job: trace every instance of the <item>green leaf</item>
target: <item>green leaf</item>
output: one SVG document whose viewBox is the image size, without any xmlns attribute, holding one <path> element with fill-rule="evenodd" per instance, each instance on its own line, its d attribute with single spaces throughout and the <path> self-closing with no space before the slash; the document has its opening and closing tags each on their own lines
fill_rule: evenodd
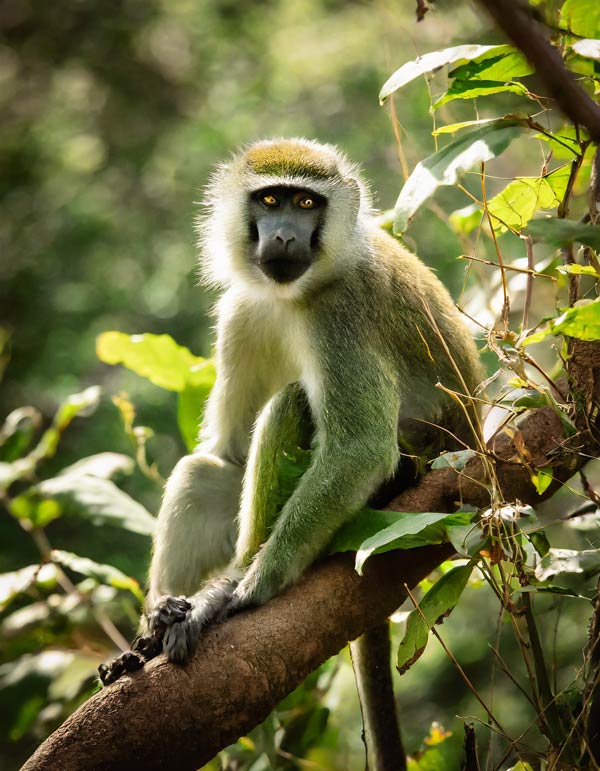
<svg viewBox="0 0 600 771">
<path fill-rule="evenodd" d="M 405 230 L 410 219 L 421 205 L 441 186 L 452 185 L 456 183 L 459 173 L 478 163 L 489 160 L 503 152 L 512 140 L 521 133 L 523 126 L 521 121 L 512 119 L 500 119 L 462 136 L 417 165 L 402 189 L 395 206 L 394 231 L 399 234 Z"/>
<path fill-rule="evenodd" d="M 532 220 L 526 230 L 526 234 L 531 236 L 538 241 L 542 241 L 556 247 L 565 246 L 577 242 L 591 246 L 596 250 L 600 250 L 600 225 L 591 225 L 569 220 L 548 217 Z"/>
<path fill-rule="evenodd" d="M 528 94 L 528 90 L 523 84 L 516 82 L 499 83 L 494 81 L 470 80 L 456 80 L 441 97 L 434 102 L 432 106 L 434 110 L 453 100 L 460 99 L 473 99 L 478 97 L 491 95 L 504 92 L 509 92 L 524 96 Z"/>
<path fill-rule="evenodd" d="M 431 469 L 450 467 L 456 470 L 463 470 L 468 461 L 477 456 L 477 452 L 471 449 L 466 450 L 450 452 L 445 452 L 436 458 L 431 465 Z"/>
<path fill-rule="evenodd" d="M 575 306 L 567 309 L 557 320 L 550 323 L 552 334 L 556 335 L 560 334 L 584 340 L 594 341 L 600 339 L 600 297 L 592 301 L 583 300 L 578 302 Z"/>
<path fill-rule="evenodd" d="M 446 524 L 468 524 L 472 518 L 472 513 L 458 512 L 452 514 L 433 512 L 410 513 L 402 512 L 393 512 L 396 516 L 395 521 L 362 542 L 357 551 L 355 566 L 356 571 L 361 575 L 364 563 L 372 555 L 386 552 L 394 549 L 413 548 L 417 545 L 424 545 L 434 543 L 440 543 L 447 539 L 446 528 L 427 530 L 446 519 Z M 426 537 L 415 542 L 414 536 L 426 534 Z"/>
<path fill-rule="evenodd" d="M 42 423 L 41 413 L 33 407 L 22 407 L 14 410 L 7 416 L 4 423 L 0 429 L 0 459 L 7 462 L 12 461 L 23 455 L 32 441 L 36 431 Z"/>
<path fill-rule="evenodd" d="M 542 177 L 523 177 L 517 178 L 506 186 L 503 191 L 488 202 L 488 211 L 494 219 L 494 230 L 499 234 L 505 232 L 509 229 L 520 231 L 531 219 L 538 210 L 552 209 L 558 206 L 565 192 L 570 173 L 570 166 L 566 165 Z"/>
<path fill-rule="evenodd" d="M 135 463 L 131 457 L 123 454 L 111 452 L 103 452 L 86 457 L 65 468 L 60 472 L 60 476 L 72 475 L 79 476 L 86 475 L 93 476 L 97 478 L 110 479 L 119 474 L 129 475 L 134 471 Z"/>
<path fill-rule="evenodd" d="M 481 126 L 493 122 L 496 118 L 488 118 L 490 119 L 485 119 L 465 121 L 447 125 L 438 128 L 432 132 L 432 136 L 436 136 L 448 133 L 455 133 L 464 128 L 476 126 Z"/>
<path fill-rule="evenodd" d="M 431 627 L 448 615 L 456 605 L 467 583 L 473 569 L 473 565 L 470 564 L 454 568 L 440 578 L 427 593 L 419 604 L 419 608 L 412 611 L 408 617 L 405 634 L 399 646 L 397 660 L 398 671 L 402 674 L 420 657 L 425 649 Z"/>
<path fill-rule="evenodd" d="M 532 74 L 534 70 L 525 57 L 521 52 L 508 45 L 497 47 L 495 54 L 486 56 L 459 66 L 449 72 L 449 77 L 464 80 L 476 80 L 505 82 Z"/>
<path fill-rule="evenodd" d="M 412 61 L 408 62 L 398 69 L 384 84 L 379 95 L 381 105 L 390 95 L 419 76 L 429 72 L 434 72 L 448 64 L 465 59 L 469 60 L 507 47 L 502 45 L 491 45 L 487 46 L 471 44 L 467 44 L 428 53 Z"/>
<path fill-rule="evenodd" d="M 57 573 L 57 568 L 53 565 L 48 563 L 43 565 L 29 565 L 18 570 L 6 573 L 0 574 L 0 611 L 2 611 L 18 596 L 33 586 L 42 586 L 48 588 L 56 585 Z"/>
<path fill-rule="evenodd" d="M 215 367 L 213 360 L 206 360 L 203 365 L 192 370 L 190 374 L 190 378 L 183 389 L 179 394 L 177 419 L 180 431 L 188 450 L 193 450 L 198 441 L 198 434 L 205 402 L 212 388 L 216 377 Z"/>
<path fill-rule="evenodd" d="M 99 359 L 109 364 L 122 364 L 138 374 L 146 378 L 159 387 L 178 392 L 182 391 L 191 378 L 195 383 L 210 375 L 210 368 L 205 372 L 207 364 L 203 358 L 194 356 L 188 348 L 179 345 L 168 335 L 141 334 L 131 335 L 115 331 L 102 333 L 97 339 L 96 351 Z"/>
<path fill-rule="evenodd" d="M 112 481 L 85 475 L 69 474 L 42 481 L 31 490 L 28 495 L 57 501 L 65 514 L 73 514 L 91 520 L 94 524 L 101 525 L 108 524 L 124 528 L 130 531 L 150 536 L 154 530 L 156 520 L 144 507 L 120 489 Z"/>
<path fill-rule="evenodd" d="M 456 210 L 449 215 L 449 220 L 450 224 L 456 233 L 467 235 L 481 225 L 484 215 L 483 209 L 477 203 L 472 203 L 460 209 Z"/>
<path fill-rule="evenodd" d="M 581 143 L 587 136 L 583 128 L 576 129 L 573 125 L 569 124 L 562 127 L 558 130 L 554 132 L 545 131 L 535 135 L 535 139 L 543 141 L 549 145 L 552 149 L 554 158 L 572 160 L 574 156 L 580 155 L 582 151 Z"/>
<path fill-rule="evenodd" d="M 560 13 L 560 25 L 568 29 L 577 35 L 584 38 L 596 38 L 600 37 L 600 4 L 595 0 L 565 0 Z"/>
<path fill-rule="evenodd" d="M 555 269 L 560 273 L 574 275 L 589 275 L 600 278 L 600 274 L 591 266 L 575 264 L 560 265 Z"/>
<path fill-rule="evenodd" d="M 553 480 L 553 474 L 543 469 L 540 469 L 538 472 L 531 475 L 531 479 L 537 491 L 540 495 L 544 493 L 547 488 L 549 487 Z"/>
<path fill-rule="evenodd" d="M 573 50 L 578 54 L 587 58 L 591 58 L 600 61 L 600 40 L 596 39 L 585 38 L 577 41 L 572 46 Z"/>
<path fill-rule="evenodd" d="M 98 563 L 88 558 L 79 556 L 70 552 L 54 549 L 50 552 L 52 560 L 75 572 L 94 579 L 101 583 L 129 591 L 134 594 L 139 601 L 143 603 L 144 597 L 138 582 L 111 565 Z"/>
<path fill-rule="evenodd" d="M 556 549 L 552 548 L 542 560 L 535 571 L 536 578 L 540 581 L 546 581 L 560 574 L 583 574 L 589 577 L 600 573 L 600 549 L 596 549 L 579 551 L 567 549 Z"/>
</svg>

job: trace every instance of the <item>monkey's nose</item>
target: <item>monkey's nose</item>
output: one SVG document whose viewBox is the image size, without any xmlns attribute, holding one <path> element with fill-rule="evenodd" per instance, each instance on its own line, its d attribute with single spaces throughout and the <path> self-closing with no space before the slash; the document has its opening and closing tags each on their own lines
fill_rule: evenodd
<svg viewBox="0 0 600 771">
<path fill-rule="evenodd" d="M 295 235 L 291 234 L 279 232 L 275 235 L 275 240 L 282 244 L 287 251 L 289 244 L 295 240 Z"/>
</svg>

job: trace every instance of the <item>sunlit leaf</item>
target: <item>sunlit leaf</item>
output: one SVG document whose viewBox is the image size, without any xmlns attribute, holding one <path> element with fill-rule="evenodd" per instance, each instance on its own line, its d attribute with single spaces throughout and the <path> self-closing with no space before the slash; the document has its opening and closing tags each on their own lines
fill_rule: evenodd
<svg viewBox="0 0 600 771">
<path fill-rule="evenodd" d="M 557 266 L 557 271 L 564 274 L 577 275 L 589 275 L 600 278 L 600 274 L 592 266 L 576 264 L 569 264 L 565 265 Z"/>
<path fill-rule="evenodd" d="M 90 476 L 66 475 L 44 480 L 34 487 L 31 493 L 43 498 L 56 499 L 66 514 L 73 514 L 90 520 L 95 524 L 108 524 L 124 528 L 133 532 L 148 535 L 153 533 L 156 521 L 145 508 L 109 480 Z"/>
<path fill-rule="evenodd" d="M 432 131 L 432 136 L 436 136 L 449 133 L 455 133 L 465 128 L 471 128 L 475 126 L 481 126 L 493 122 L 496 118 L 488 118 L 490 119 L 485 119 L 465 121 L 447 125 L 439 127 Z"/>
<path fill-rule="evenodd" d="M 192 376 L 201 379 L 204 375 L 203 367 L 206 363 L 204 359 L 193 355 L 189 349 L 179 345 L 168 335 L 141 334 L 131 335 L 115 331 L 102 333 L 97 339 L 96 352 L 101 360 L 109 364 L 122 364 L 160 387 L 177 392 L 182 391 Z"/>
<path fill-rule="evenodd" d="M 538 566 L 535 571 L 536 578 L 540 581 L 546 581 L 559 574 L 583 574 L 587 576 L 593 576 L 600 573 L 600 549 L 595 549 L 579 551 L 566 549 L 551 548 Z"/>
<path fill-rule="evenodd" d="M 586 38 L 576 41 L 572 46 L 573 50 L 577 53 L 582 56 L 600 61 L 600 40 Z"/>
<path fill-rule="evenodd" d="M 516 82 L 499 83 L 494 81 L 472 80 L 455 80 L 444 94 L 432 104 L 433 109 L 437 109 L 447 103 L 459 99 L 471 99 L 505 92 L 509 92 L 524 96 L 528 95 L 528 90 L 523 84 Z"/>
<path fill-rule="evenodd" d="M 419 604 L 419 608 L 412 611 L 407 622 L 405 634 L 399 646 L 397 660 L 397 664 L 400 674 L 404 673 L 422 654 L 426 647 L 430 628 L 449 614 L 456 605 L 467 583 L 473 569 L 472 564 L 457 567 L 442 576 L 427 593 Z"/>
<path fill-rule="evenodd" d="M 444 529 L 440 530 L 434 527 L 443 520 L 446 520 L 446 524 L 468 524 L 472 517 L 472 513 L 458 512 L 451 514 L 447 514 L 436 512 L 417 513 L 395 512 L 396 518 L 393 523 L 366 539 L 360 546 L 357 552 L 355 567 L 358 573 L 361 574 L 364 563 L 372 555 L 396 549 L 407 548 L 407 538 L 411 549 L 415 545 L 412 537 L 422 534 L 429 528 L 433 526 L 433 530 L 427 533 L 429 539 L 417 545 L 424 545 L 428 543 L 441 543 L 447 537 Z"/>
<path fill-rule="evenodd" d="M 398 69 L 384 84 L 378 96 L 382 105 L 390 95 L 419 76 L 429 72 L 434 72 L 448 64 L 462 60 L 474 59 L 484 54 L 506 48 L 505 46 L 493 45 L 486 46 L 471 44 L 467 44 L 428 53 L 412 61 L 408 62 Z"/>
<path fill-rule="evenodd" d="M 560 334 L 584 340 L 600 340 L 600 297 L 592 301 L 583 300 L 573 307 L 566 309 L 564 313 L 551 323 L 552 334 Z"/>
<path fill-rule="evenodd" d="M 9 605 L 11 601 L 34 585 L 48 587 L 53 586 L 56 582 L 57 571 L 54 565 L 48 563 L 43 565 L 29 565 L 18 570 L 6 573 L 0 574 L 0 610 L 4 610 Z"/>
<path fill-rule="evenodd" d="M 548 471 L 544 469 L 540 469 L 538 472 L 531 475 L 531 479 L 539 495 L 543 494 L 553 481 L 553 475 Z"/>
<path fill-rule="evenodd" d="M 477 456 L 476 451 L 470 449 L 461 451 L 447 452 L 443 453 L 432 462 L 431 467 L 433 469 L 448 467 L 454 468 L 456 470 L 462 470 L 468 462 L 468 461 Z"/>
<path fill-rule="evenodd" d="M 508 184 L 503 191 L 488 201 L 488 210 L 493 219 L 494 230 L 500 234 L 510 228 L 519 232 L 531 219 L 538 210 L 552 209 L 558 206 L 564 194 L 569 179 L 570 171 L 569 166 L 564 166 L 542 177 L 520 177 Z"/>
<path fill-rule="evenodd" d="M 459 174 L 478 163 L 489 160 L 503 152 L 513 139 L 522 132 L 521 121 L 500 119 L 461 136 L 461 137 L 427 158 L 416 166 L 403 188 L 396 202 L 394 228 L 397 233 L 404 232 L 410 219 L 421 205 L 441 186 L 452 185 L 456 183 Z"/>
<path fill-rule="evenodd" d="M 492 54 L 458 66 L 449 72 L 449 77 L 462 80 L 475 80 L 504 82 L 532 74 L 533 68 L 521 52 L 508 45 L 500 46 Z"/>
<path fill-rule="evenodd" d="M 133 472 L 135 464 L 132 458 L 124 454 L 111 452 L 104 452 L 86 457 L 65 468 L 60 472 L 60 476 L 73 475 L 90 475 L 98 478 L 109 479 L 118 474 L 123 474 L 128 475 Z"/>
<path fill-rule="evenodd" d="M 143 603 L 144 597 L 138 582 L 111 565 L 98 563 L 90 559 L 62 550 L 53 549 L 51 553 L 52 560 L 75 572 L 119 589 L 127 590 L 134 594 L 139 601 Z"/>
<path fill-rule="evenodd" d="M 565 0 L 560 13 L 560 25 L 581 37 L 586 38 L 600 38 L 600 4 L 595 0 Z"/>
</svg>

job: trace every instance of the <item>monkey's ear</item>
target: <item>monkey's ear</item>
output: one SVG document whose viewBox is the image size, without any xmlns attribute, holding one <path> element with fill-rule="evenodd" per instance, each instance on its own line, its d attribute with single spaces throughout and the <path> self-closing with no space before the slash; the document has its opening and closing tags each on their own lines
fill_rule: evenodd
<svg viewBox="0 0 600 771">
<path fill-rule="evenodd" d="M 351 210 L 353 215 L 353 219 L 357 218 L 360 207 L 362 198 L 362 190 L 358 181 L 352 177 L 344 177 L 344 183 L 349 193 Z"/>
</svg>

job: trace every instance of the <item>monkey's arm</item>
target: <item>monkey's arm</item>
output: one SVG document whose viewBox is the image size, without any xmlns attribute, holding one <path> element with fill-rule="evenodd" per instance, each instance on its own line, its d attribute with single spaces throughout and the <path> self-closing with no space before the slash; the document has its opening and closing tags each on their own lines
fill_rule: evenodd
<svg viewBox="0 0 600 771">
<path fill-rule="evenodd" d="M 313 453 L 312 463 L 280 514 L 267 540 L 257 554 L 234 593 L 231 608 L 236 609 L 265 602 L 298 577 L 323 551 L 339 527 L 363 505 L 381 482 L 394 472 L 398 459 L 397 428 L 400 403 L 397 384 L 393 378 L 387 378 L 372 360 L 360 367 L 354 367 L 325 388 L 317 426 L 317 447 Z M 349 379 L 354 385 L 348 390 Z"/>
</svg>

